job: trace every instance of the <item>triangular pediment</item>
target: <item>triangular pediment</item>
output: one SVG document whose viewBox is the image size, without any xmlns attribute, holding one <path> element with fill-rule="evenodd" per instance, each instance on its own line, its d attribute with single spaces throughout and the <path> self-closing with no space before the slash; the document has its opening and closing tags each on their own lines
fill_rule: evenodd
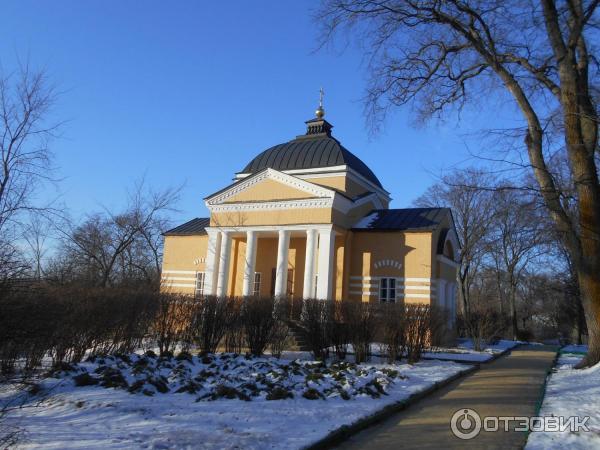
<svg viewBox="0 0 600 450">
<path fill-rule="evenodd" d="M 266 170 L 250 176 L 212 195 L 205 199 L 208 206 L 236 203 L 261 202 L 273 202 L 294 200 L 317 199 L 332 199 L 335 195 L 335 191 L 273 169 Z"/>
</svg>

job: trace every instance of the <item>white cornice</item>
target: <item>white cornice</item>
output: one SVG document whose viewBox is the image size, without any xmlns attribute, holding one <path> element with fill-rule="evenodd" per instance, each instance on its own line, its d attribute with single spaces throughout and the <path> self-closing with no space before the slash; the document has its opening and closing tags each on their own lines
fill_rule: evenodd
<svg viewBox="0 0 600 450">
<path fill-rule="evenodd" d="M 334 198 L 312 198 L 310 199 L 284 200 L 278 201 L 250 202 L 241 202 L 221 204 L 212 204 L 206 203 L 207 208 L 212 212 L 216 213 L 223 212 L 264 211 L 275 210 L 298 209 L 330 208 L 334 207 Z"/>
<path fill-rule="evenodd" d="M 311 230 L 326 231 L 335 230 L 332 224 L 327 224 L 317 223 L 315 224 L 278 225 L 267 225 L 235 226 L 214 226 L 206 228 L 207 232 L 212 233 L 222 232 L 239 233 L 248 231 L 263 232 L 270 232 L 282 230 L 295 231 L 304 231 Z"/>
</svg>

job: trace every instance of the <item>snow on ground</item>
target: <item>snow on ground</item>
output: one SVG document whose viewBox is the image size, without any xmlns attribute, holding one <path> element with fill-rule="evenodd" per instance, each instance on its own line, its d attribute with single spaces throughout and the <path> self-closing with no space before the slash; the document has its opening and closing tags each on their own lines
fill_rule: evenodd
<svg viewBox="0 0 600 450">
<path fill-rule="evenodd" d="M 473 342 L 469 339 L 459 339 L 457 347 L 436 347 L 422 353 L 422 358 L 427 359 L 452 361 L 473 363 L 484 362 L 489 360 L 499 353 L 503 353 L 518 345 L 524 343 L 519 341 L 501 340 L 493 344 L 485 345 L 483 351 L 477 351 L 473 350 Z M 385 345 L 380 343 L 371 343 L 371 354 L 385 361 Z M 351 344 L 348 347 L 348 354 L 352 355 L 354 350 Z M 334 349 L 332 346 L 329 351 L 334 354 Z"/>
<path fill-rule="evenodd" d="M 572 344 L 562 347 L 560 350 L 561 354 L 562 353 L 587 354 L 587 345 L 580 345 Z"/>
<path fill-rule="evenodd" d="M 477 351 L 473 350 L 473 342 L 469 339 L 460 339 L 457 348 L 450 348 L 438 347 L 434 350 L 424 352 L 423 358 L 428 359 L 451 360 L 455 361 L 476 362 L 484 362 L 490 360 L 497 354 L 502 353 L 522 343 L 520 341 L 500 340 L 493 344 L 485 345 L 482 351 Z"/>
<path fill-rule="evenodd" d="M 75 449 L 166 448 L 241 448 L 248 449 L 281 448 L 301 448 L 326 436 L 329 432 L 373 413 L 387 405 L 401 400 L 465 369 L 465 365 L 444 361 L 423 361 L 411 366 L 407 364 L 362 364 L 342 363 L 325 365 L 316 362 L 270 358 L 249 358 L 228 354 L 202 357 L 160 359 L 152 356 L 132 355 L 94 359 L 51 375 L 40 382 L 41 393 L 29 397 L 24 407 L 10 412 L 4 420 L 7 425 L 20 427 L 23 431 L 17 448 Z M 0 393 L 0 401 L 5 401 L 17 394 L 13 391 Z"/>
<path fill-rule="evenodd" d="M 580 353 L 586 350 L 585 346 L 569 346 L 562 349 L 555 371 L 550 377 L 547 384 L 545 397 L 539 416 L 567 417 L 576 416 L 583 418 L 589 416 L 587 424 L 589 432 L 581 431 L 573 433 L 568 431 L 560 432 L 532 432 L 529 436 L 526 449 L 531 450 L 564 449 L 600 449 L 600 364 L 587 369 L 577 370 L 573 368 L 582 358 L 582 354 L 568 353 L 576 351 Z"/>
</svg>

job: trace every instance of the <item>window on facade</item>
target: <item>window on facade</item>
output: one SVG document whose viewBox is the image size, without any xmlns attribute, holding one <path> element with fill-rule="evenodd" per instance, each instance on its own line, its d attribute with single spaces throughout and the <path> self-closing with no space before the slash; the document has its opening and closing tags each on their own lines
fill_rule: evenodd
<svg viewBox="0 0 600 450">
<path fill-rule="evenodd" d="M 255 272 L 254 276 L 253 291 L 253 296 L 260 296 L 261 280 L 261 273 L 259 272 Z"/>
<path fill-rule="evenodd" d="M 196 297 L 200 297 L 204 295 L 205 277 L 205 273 L 203 272 L 197 272 L 196 274 L 195 287 L 195 295 Z"/>
<path fill-rule="evenodd" d="M 396 299 L 396 278 L 380 278 L 380 293 L 379 298 L 381 302 L 386 302 L 395 303 Z"/>
</svg>

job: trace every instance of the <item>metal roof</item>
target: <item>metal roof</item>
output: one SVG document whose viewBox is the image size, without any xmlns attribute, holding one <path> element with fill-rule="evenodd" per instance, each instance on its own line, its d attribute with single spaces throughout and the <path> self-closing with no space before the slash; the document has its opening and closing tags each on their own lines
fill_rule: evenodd
<svg viewBox="0 0 600 450">
<path fill-rule="evenodd" d="M 357 231 L 366 230 L 388 230 L 409 231 L 432 230 L 438 227 L 446 215 L 451 213 L 449 208 L 407 208 L 403 209 L 380 209 L 372 211 L 355 225 L 352 229 Z"/>
<path fill-rule="evenodd" d="M 382 189 L 381 183 L 369 167 L 356 156 L 348 150 L 336 139 L 330 135 L 331 127 L 325 120 L 314 120 L 306 122 L 309 128 L 306 135 L 302 135 L 291 141 L 273 146 L 261 153 L 248 163 L 241 173 L 256 173 L 266 168 L 272 168 L 278 170 L 290 170 L 320 168 L 346 165 Z M 311 127 L 317 127 L 318 133 L 311 132 Z"/>
<path fill-rule="evenodd" d="M 205 227 L 208 227 L 210 224 L 210 218 L 195 218 L 187 222 L 163 233 L 163 235 L 168 236 L 174 236 L 197 235 L 203 235 L 207 234 Z"/>
</svg>

